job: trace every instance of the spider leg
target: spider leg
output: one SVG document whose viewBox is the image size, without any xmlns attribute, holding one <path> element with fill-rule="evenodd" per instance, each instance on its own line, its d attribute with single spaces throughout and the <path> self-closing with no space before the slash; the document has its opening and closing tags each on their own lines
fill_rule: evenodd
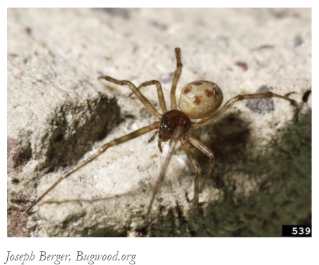
<svg viewBox="0 0 319 265">
<path fill-rule="evenodd" d="M 182 72 L 182 65 L 183 67 L 181 60 L 181 49 L 179 48 L 175 48 L 175 52 L 177 63 L 177 68 L 174 75 L 172 86 L 170 94 L 171 104 L 171 108 L 173 109 L 177 109 L 176 92 L 177 83 L 178 83 L 180 76 Z"/>
<path fill-rule="evenodd" d="M 177 129 L 176 129 L 171 137 L 169 144 L 170 144 L 170 148 L 168 153 L 161 168 L 161 169 L 157 182 L 156 182 L 152 197 L 150 202 L 146 216 L 147 221 L 149 218 L 149 216 L 154 200 L 157 194 L 163 183 L 167 169 L 173 153 L 176 147 L 176 145 L 178 141 L 181 137 L 183 133 L 182 127 L 177 127 Z"/>
<path fill-rule="evenodd" d="M 35 201 L 29 206 L 28 205 L 27 209 L 24 211 L 27 212 L 31 209 L 41 200 L 53 189 L 63 180 L 96 158 L 102 154 L 109 148 L 115 146 L 133 139 L 146 133 L 159 128 L 160 124 L 160 122 L 156 122 L 156 123 L 150 125 L 142 128 L 123 136 L 113 140 L 103 145 L 96 153 L 82 161 L 81 163 L 72 168 L 68 171 L 62 176 L 52 185 Z"/>
<path fill-rule="evenodd" d="M 239 95 L 230 100 L 215 112 L 208 117 L 204 119 L 197 123 L 194 123 L 193 127 L 194 129 L 202 127 L 212 122 L 220 116 L 228 109 L 232 106 L 237 102 L 243 100 L 249 99 L 264 98 L 270 98 L 275 97 L 284 99 L 290 102 L 292 106 L 297 106 L 297 102 L 295 100 L 291 99 L 286 96 L 284 96 L 270 92 L 265 93 L 249 94 Z"/>
<path fill-rule="evenodd" d="M 188 143 L 187 138 L 190 138 L 188 137 L 184 137 L 186 138 L 182 138 L 182 145 L 186 153 L 192 164 L 195 174 L 196 174 L 194 186 L 194 210 L 197 210 L 199 202 L 199 186 L 201 175 L 201 169 L 198 162 L 197 161 L 194 157 Z"/>
<path fill-rule="evenodd" d="M 200 187 L 199 192 L 202 192 L 206 182 L 205 176 L 209 176 L 212 170 L 215 163 L 215 158 L 213 152 L 206 146 L 201 142 L 194 138 L 190 136 L 189 135 L 188 139 L 191 143 L 191 144 L 202 152 L 207 156 L 208 156 L 210 160 L 209 162 L 209 166 L 203 177 L 204 178 L 201 186 Z"/>
<path fill-rule="evenodd" d="M 152 85 L 156 85 L 157 89 L 158 97 L 160 106 L 163 112 L 163 113 L 167 112 L 166 104 L 163 92 L 162 87 L 160 82 L 156 80 L 152 80 L 144 82 L 137 87 L 137 89 L 141 89 L 140 88 Z M 134 93 L 132 92 L 129 96 L 129 97 L 133 95 Z"/>
<path fill-rule="evenodd" d="M 97 79 L 105 79 L 105 80 L 122 86 L 127 85 L 133 92 L 144 105 L 153 115 L 160 119 L 161 119 L 162 116 L 155 108 L 150 102 L 136 87 L 133 83 L 127 80 L 118 80 L 108 76 L 101 76 Z"/>
<path fill-rule="evenodd" d="M 152 142 L 155 138 L 159 132 L 159 130 L 158 130 L 156 131 L 155 131 L 150 139 L 149 139 L 148 143 Z"/>
<path fill-rule="evenodd" d="M 156 80 L 152 80 L 144 82 L 138 86 L 138 89 L 140 89 L 140 88 L 152 85 L 156 85 L 158 97 L 160 106 L 164 114 L 165 113 L 167 112 L 166 104 L 163 92 L 162 87 L 160 82 Z"/>
</svg>

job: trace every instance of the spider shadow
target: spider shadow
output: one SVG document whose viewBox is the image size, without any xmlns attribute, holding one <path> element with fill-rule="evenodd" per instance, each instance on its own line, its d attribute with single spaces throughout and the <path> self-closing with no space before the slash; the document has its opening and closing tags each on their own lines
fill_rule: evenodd
<svg viewBox="0 0 319 265">
<path fill-rule="evenodd" d="M 241 118 L 240 116 L 235 113 L 227 113 L 212 124 L 203 128 L 203 130 L 199 130 L 193 135 L 198 139 L 200 139 L 201 135 L 206 134 L 206 139 L 202 142 L 214 153 L 215 159 L 215 164 L 211 173 L 209 176 L 205 176 L 206 180 L 212 180 L 217 188 L 224 188 L 225 186 L 222 176 L 227 172 L 237 166 L 243 165 L 250 155 L 250 151 L 247 147 L 247 145 L 250 141 L 251 135 L 250 123 Z M 205 170 L 208 166 L 209 160 L 206 156 L 197 150 L 194 149 L 197 159 L 203 170 L 203 174 L 205 175 Z"/>
<path fill-rule="evenodd" d="M 200 206 L 196 215 L 188 217 L 184 215 L 178 217 L 178 224 L 173 231 L 162 231 L 163 223 L 169 222 L 171 218 L 161 217 L 158 223 L 153 226 L 152 236 L 251 236 L 281 236 L 281 225 L 286 224 L 307 225 L 311 224 L 311 111 L 301 115 L 296 122 L 287 122 L 287 126 L 283 128 L 279 138 L 271 139 L 267 146 L 267 150 L 256 157 L 252 157 L 249 142 L 251 138 L 250 125 L 234 114 L 229 114 L 202 131 L 193 135 L 198 139 L 202 133 L 216 134 L 216 136 L 204 143 L 213 151 L 216 157 L 216 163 L 211 175 L 208 179 L 207 185 L 220 190 L 223 195 L 216 201 L 206 203 Z M 229 181 L 229 176 L 240 180 L 241 175 L 248 176 L 247 179 L 242 179 L 246 185 L 253 183 L 257 184 L 251 192 L 247 194 L 238 192 L 236 181 Z M 197 152 L 197 158 L 204 169 L 207 162 L 206 158 Z"/>
</svg>

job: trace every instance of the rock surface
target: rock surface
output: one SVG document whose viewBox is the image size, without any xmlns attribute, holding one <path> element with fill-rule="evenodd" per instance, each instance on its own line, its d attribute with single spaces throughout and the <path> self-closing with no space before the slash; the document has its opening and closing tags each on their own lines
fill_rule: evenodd
<svg viewBox="0 0 319 265">
<path fill-rule="evenodd" d="M 311 9 L 8 9 L 8 105 L 7 109 L 8 183 L 8 236 L 281 236 L 281 224 L 311 224 L 311 92 L 311 57 Z M 69 168 L 90 155 L 106 142 L 157 121 L 128 88 L 97 80 L 98 76 L 106 74 L 121 80 L 126 79 L 136 84 L 155 79 L 161 81 L 168 107 L 172 79 L 176 66 L 174 47 L 180 47 L 182 51 L 183 72 L 177 88 L 177 96 L 186 84 L 196 80 L 209 80 L 217 83 L 224 93 L 224 102 L 239 94 L 254 93 L 262 87 L 280 95 L 295 92 L 289 96 L 298 102 L 297 109 L 282 99 L 261 100 L 257 103 L 239 102 L 214 123 L 194 132 L 194 136 L 208 146 L 215 154 L 216 164 L 200 197 L 200 209 L 195 217 L 192 213 L 193 182 L 194 176 L 184 151 L 179 148 L 173 158 L 164 184 L 155 200 L 152 212 L 152 226 L 145 221 L 145 214 L 167 147 L 161 155 L 155 141 L 148 144 L 151 133 L 110 149 L 98 158 L 65 180 L 53 190 L 28 215 L 22 211 Z M 145 87 L 142 92 L 159 109 L 156 87 Z M 208 160 L 196 150 L 196 156 L 205 173 Z"/>
</svg>

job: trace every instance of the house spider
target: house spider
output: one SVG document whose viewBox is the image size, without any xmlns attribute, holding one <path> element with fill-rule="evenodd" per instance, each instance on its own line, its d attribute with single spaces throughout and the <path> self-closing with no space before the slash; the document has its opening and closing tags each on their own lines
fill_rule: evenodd
<svg viewBox="0 0 319 265">
<path fill-rule="evenodd" d="M 131 140 L 151 131 L 156 130 L 148 142 L 153 141 L 158 134 L 158 147 L 161 153 L 162 151 L 161 143 L 169 141 L 170 145 L 169 153 L 164 161 L 149 204 L 146 216 L 148 218 L 155 198 L 162 185 L 171 157 L 175 149 L 177 143 L 180 139 L 183 148 L 189 159 L 195 172 L 194 195 L 194 209 L 198 209 L 199 198 L 199 194 L 201 190 L 200 183 L 202 173 L 199 165 L 190 148 L 191 144 L 205 154 L 210 160 L 209 166 L 207 172 L 210 173 L 214 165 L 215 160 L 213 152 L 209 148 L 199 141 L 191 136 L 191 131 L 207 125 L 211 123 L 237 102 L 245 99 L 268 98 L 275 97 L 287 100 L 294 106 L 297 106 L 296 101 L 285 96 L 279 95 L 271 92 L 263 93 L 238 95 L 230 100 L 221 107 L 223 99 L 223 94 L 218 85 L 212 82 L 202 80 L 191 82 L 182 90 L 178 106 L 176 98 L 176 88 L 182 71 L 181 52 L 181 48 L 176 48 L 175 52 L 177 64 L 170 93 L 171 106 L 171 110 L 167 110 L 162 88 L 161 83 L 156 80 L 146 81 L 137 87 L 131 82 L 127 80 L 118 80 L 108 76 L 101 76 L 97 79 L 102 79 L 123 86 L 128 86 L 137 97 L 144 105 L 159 121 L 111 141 L 103 145 L 97 152 L 69 170 L 62 176 L 24 211 L 28 211 L 32 208 L 63 180 L 102 154 L 109 148 Z M 159 113 L 146 97 L 140 92 L 140 88 L 151 85 L 156 85 L 160 107 L 163 113 Z M 196 122 L 190 119 L 202 119 Z"/>
</svg>

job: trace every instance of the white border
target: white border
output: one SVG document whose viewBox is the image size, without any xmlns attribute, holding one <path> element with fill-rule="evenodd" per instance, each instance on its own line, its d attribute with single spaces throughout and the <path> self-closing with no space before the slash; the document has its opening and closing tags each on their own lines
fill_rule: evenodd
<svg viewBox="0 0 319 265">
<path fill-rule="evenodd" d="M 19 253 L 44 250 L 53 254 L 61 253 L 75 253 L 78 249 L 91 254 L 98 253 L 116 253 L 117 249 L 121 253 L 133 253 L 137 255 L 135 264 L 235 264 L 239 263 L 252 264 L 314 264 L 314 260 L 318 261 L 317 252 L 313 245 L 318 245 L 318 226 L 318 215 L 316 209 L 318 209 L 318 166 L 313 162 L 313 187 L 317 187 L 313 191 L 313 237 L 301 239 L 279 238 L 258 238 L 248 239 L 242 238 L 238 239 L 230 238 L 145 238 L 49 238 L 7 238 L 5 211 L 6 191 L 4 183 L 6 174 L 4 172 L 6 157 L 4 153 L 5 148 L 3 144 L 1 155 L 2 182 L 1 189 L 1 241 L 0 262 L 4 262 L 7 255 L 6 251 L 10 250 Z M 37 7 L 41 6 L 52 7 L 69 6 L 65 1 L 46 2 L 42 1 L 10 1 L 7 6 L 14 7 L 22 6 Z M 288 6 L 293 7 L 312 7 L 314 1 L 267 1 L 267 6 L 276 7 Z M 168 7 L 181 6 L 177 1 L 162 1 L 155 3 L 140 1 L 134 1 L 134 6 L 159 7 Z M 237 6 L 239 3 L 242 7 L 261 6 L 255 1 L 217 1 L 213 3 L 217 7 Z M 94 7 L 104 6 L 119 7 L 132 6 L 133 2 L 125 1 L 90 1 L 90 5 Z M 313 13 L 313 47 L 318 47 L 318 24 L 318 13 L 316 9 Z M 1 120 L 3 124 L 6 119 L 6 105 L 4 101 L 6 97 L 5 78 L 3 74 L 1 96 L 2 103 Z M 313 122 L 313 158 L 318 158 L 318 133 L 317 123 Z M 2 33 L 3 38 L 1 43 L 5 43 L 5 30 L 6 20 L 5 9 L 1 9 Z M 191 7 L 207 7 L 207 1 L 189 1 L 184 5 Z M 318 84 L 318 77 L 313 75 L 313 102 L 315 102 Z M 314 49 L 313 69 L 319 69 L 316 50 Z M 2 73 L 6 72 L 4 52 L 2 52 L 1 64 L 2 68 Z M 313 118 L 318 119 L 318 111 L 313 103 Z M 77 0 L 76 4 L 80 7 L 86 6 L 87 2 Z M 4 135 L 2 135 L 2 143 L 4 143 Z"/>
</svg>

